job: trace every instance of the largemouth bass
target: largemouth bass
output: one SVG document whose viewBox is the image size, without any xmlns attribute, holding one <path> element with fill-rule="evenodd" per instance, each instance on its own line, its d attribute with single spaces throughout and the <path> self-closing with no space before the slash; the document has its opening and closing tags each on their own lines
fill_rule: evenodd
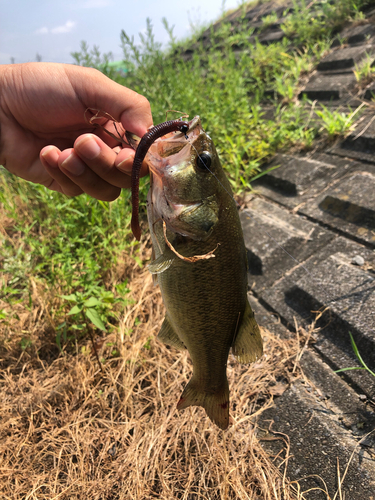
<svg viewBox="0 0 375 500">
<path fill-rule="evenodd" d="M 194 405 L 203 407 L 210 419 L 223 430 L 229 426 L 229 390 L 226 370 L 229 351 L 242 363 L 252 362 L 262 356 L 262 342 L 259 329 L 247 299 L 247 258 L 240 221 L 230 185 L 221 166 L 218 155 L 210 137 L 203 131 L 199 117 L 195 117 L 188 125 L 188 133 L 171 133 L 156 140 L 150 147 L 146 157 L 151 173 L 151 186 L 148 196 L 148 219 L 152 239 L 154 259 L 149 266 L 160 287 L 166 310 L 166 315 L 158 336 L 161 341 L 180 349 L 187 349 L 193 362 L 193 375 L 183 392 L 177 406 L 179 410 Z"/>
</svg>

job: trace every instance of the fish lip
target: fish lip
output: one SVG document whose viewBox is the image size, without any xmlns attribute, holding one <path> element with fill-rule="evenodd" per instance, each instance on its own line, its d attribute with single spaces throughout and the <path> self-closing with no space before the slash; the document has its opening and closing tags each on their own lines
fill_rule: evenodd
<svg viewBox="0 0 375 500">
<path fill-rule="evenodd" d="M 177 216 L 181 214 L 188 206 L 190 210 L 193 210 L 198 208 L 204 204 L 200 201 L 183 203 L 172 202 L 174 201 L 169 200 L 168 201 L 166 197 L 165 198 L 167 201 L 169 206 L 173 209 L 174 214 Z"/>
<path fill-rule="evenodd" d="M 193 119 L 187 122 L 189 127 L 187 131 L 188 132 L 170 133 L 174 135 L 172 139 L 169 138 L 170 141 L 173 141 L 174 138 L 177 141 L 181 140 L 181 138 L 185 137 L 190 133 L 194 131 L 198 126 L 202 129 L 201 124 L 200 116 L 196 115 Z M 170 134 L 166 134 L 166 135 L 159 138 L 154 143 L 161 142 L 167 138 Z"/>
<path fill-rule="evenodd" d="M 187 132 L 187 134 L 192 131 L 198 126 L 201 126 L 201 122 L 200 117 L 201 116 L 197 115 L 189 122 L 188 121 L 189 128 Z"/>
<path fill-rule="evenodd" d="M 178 155 L 188 146 L 192 146 L 195 140 L 203 130 L 201 124 L 200 116 L 198 115 L 188 122 L 187 121 L 189 127 L 186 133 L 181 132 L 177 133 L 172 132 L 164 136 L 157 139 L 150 147 L 146 157 L 146 161 L 148 164 L 150 171 L 158 177 L 163 177 L 167 171 L 175 166 L 170 164 L 171 160 L 176 159 L 176 164 L 179 163 Z M 163 143 L 166 144 L 171 145 L 171 151 L 175 147 L 182 146 L 176 153 L 168 155 L 168 148 L 165 149 L 166 153 L 164 154 L 160 154 L 163 150 Z M 181 158 L 187 152 L 181 153 Z"/>
</svg>

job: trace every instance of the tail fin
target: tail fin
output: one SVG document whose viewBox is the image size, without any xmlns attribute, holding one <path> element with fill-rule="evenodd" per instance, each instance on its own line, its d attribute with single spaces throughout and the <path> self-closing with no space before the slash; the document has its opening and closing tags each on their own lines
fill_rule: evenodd
<svg viewBox="0 0 375 500">
<path fill-rule="evenodd" d="M 177 409 L 180 410 L 192 406 L 200 406 L 204 408 L 209 418 L 219 427 L 224 430 L 229 426 L 229 388 L 226 376 L 222 389 L 214 393 L 208 393 L 203 391 L 199 386 L 194 375 L 185 388 L 177 405 Z"/>
</svg>

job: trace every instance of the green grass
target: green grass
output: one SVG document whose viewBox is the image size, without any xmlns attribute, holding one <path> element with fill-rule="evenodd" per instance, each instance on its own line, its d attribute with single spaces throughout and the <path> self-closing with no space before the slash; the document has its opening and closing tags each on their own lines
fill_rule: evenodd
<svg viewBox="0 0 375 500">
<path fill-rule="evenodd" d="M 361 355 L 356 344 L 353 336 L 351 332 L 349 332 L 352 348 L 355 355 L 357 359 L 361 365 L 360 367 L 349 367 L 340 369 L 335 371 L 335 373 L 338 373 L 346 371 L 357 370 L 364 370 L 374 377 L 375 377 L 375 373 L 369 368 L 363 360 Z"/>
<path fill-rule="evenodd" d="M 261 165 L 276 152 L 290 147 L 309 148 L 318 135 L 333 136 L 344 133 L 350 125 L 350 117 L 333 115 L 323 110 L 319 120 L 309 120 L 309 103 L 298 101 L 301 78 L 306 77 L 329 47 L 331 39 L 337 29 L 347 19 L 360 17 L 364 0 L 344 0 L 340 2 L 323 2 L 320 13 L 316 18 L 304 2 L 287 18 L 282 28 L 292 39 L 266 46 L 251 38 L 254 30 L 246 25 L 244 17 L 240 18 L 235 29 L 224 23 L 211 33 L 212 47 L 206 49 L 199 40 L 203 29 L 199 27 L 190 40 L 177 41 L 168 22 L 164 20 L 165 27 L 170 36 L 170 47 L 164 51 L 154 37 L 150 19 L 139 47 L 123 31 L 120 39 L 128 72 L 125 78 L 117 74 L 109 64 L 112 54 L 101 54 L 98 47 L 91 49 L 83 42 L 80 51 L 71 54 L 77 64 L 96 67 L 115 80 L 146 96 L 150 100 L 155 124 L 165 121 L 167 110 L 178 109 L 192 116 L 200 114 L 204 127 L 213 139 L 235 192 L 251 189 L 252 178 L 259 176 Z M 130 215 L 130 196 L 126 190 L 116 202 L 106 203 L 91 199 L 85 195 L 72 199 L 15 178 L 2 169 L 0 176 L 0 201 L 2 232 L 0 236 L 2 248 L 0 283 L 0 317 L 4 324 L 18 314 L 15 305 L 26 302 L 30 312 L 33 307 L 32 287 L 37 283 L 60 299 L 52 303 L 49 316 L 59 344 L 69 339 L 70 333 L 79 331 L 80 319 L 71 313 L 72 303 L 65 297 L 73 295 L 88 321 L 86 300 L 95 301 L 96 326 L 116 324 L 128 292 L 126 267 L 130 255 L 133 260 L 138 258 L 129 227 Z M 196 49 L 191 60 L 185 61 L 182 54 L 193 43 Z M 264 104 L 273 107 L 272 117 L 265 115 Z M 148 181 L 144 181 L 141 196 L 145 199 Z M 265 30 L 275 16 L 263 19 Z M 124 261 L 124 270 L 118 271 L 119 262 Z M 240 52 L 233 51 L 234 46 L 242 48 Z M 29 345 L 26 337 L 23 345 Z"/>
<path fill-rule="evenodd" d="M 361 89 L 366 87 L 370 83 L 375 80 L 375 68 L 373 64 L 373 60 L 369 54 L 365 59 L 360 65 L 356 65 L 356 68 L 354 72 L 356 79 L 358 83 L 358 87 Z"/>
<path fill-rule="evenodd" d="M 57 297 L 48 313 L 56 332 L 58 343 L 62 333 L 66 342 L 69 330 L 81 331 L 75 315 L 71 311 L 72 296 L 78 306 L 83 300 L 85 316 L 97 327 L 104 322 L 111 330 L 111 324 L 116 322 L 127 297 L 126 269 L 117 269 L 125 253 L 129 254 L 134 244 L 129 227 L 130 217 L 130 192 L 124 191 L 119 199 L 112 203 L 94 200 L 86 195 L 70 198 L 14 177 L 1 168 L 0 202 L 2 211 L 2 224 L 8 237 L 1 236 L 2 242 L 0 285 L 1 308 L 7 320 L 17 319 L 16 304 L 27 302 L 29 309 L 33 309 L 32 289 L 33 283 L 45 287 L 52 296 Z M 94 312 L 86 306 L 90 298 Z"/>
</svg>

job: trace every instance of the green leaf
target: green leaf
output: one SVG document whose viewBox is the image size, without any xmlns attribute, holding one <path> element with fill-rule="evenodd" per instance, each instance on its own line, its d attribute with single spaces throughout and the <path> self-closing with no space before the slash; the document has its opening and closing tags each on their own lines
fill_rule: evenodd
<svg viewBox="0 0 375 500">
<path fill-rule="evenodd" d="M 84 306 L 88 308 L 91 308 L 100 305 L 101 303 L 98 299 L 94 297 L 90 297 L 84 302 Z"/>
<path fill-rule="evenodd" d="M 109 291 L 103 291 L 101 295 L 102 302 L 107 303 L 113 303 L 115 299 L 114 300 L 114 296 L 113 292 Z"/>
<path fill-rule="evenodd" d="M 375 377 L 375 373 L 366 365 L 361 356 L 358 349 L 353 336 L 351 332 L 349 332 L 351 342 L 353 350 L 362 367 L 349 367 L 341 369 L 335 371 L 335 373 L 338 373 L 351 370 L 364 370 L 368 371 L 371 375 Z"/>
<path fill-rule="evenodd" d="M 85 330 L 83 329 L 87 326 L 83 324 L 78 324 L 76 325 L 71 325 L 70 328 L 76 330 L 80 330 L 78 331 Z"/>
<path fill-rule="evenodd" d="M 103 331 L 107 331 L 106 330 L 105 326 L 100 317 L 98 311 L 92 308 L 87 308 L 89 309 L 86 309 L 85 313 L 89 320 L 98 328 Z"/>
<path fill-rule="evenodd" d="M 21 347 L 24 352 L 27 348 L 32 346 L 32 339 L 22 338 L 20 342 Z"/>
<path fill-rule="evenodd" d="M 77 302 L 77 300 L 78 300 L 76 295 L 74 294 L 70 294 L 72 295 L 63 295 L 60 297 L 71 302 Z"/>
<path fill-rule="evenodd" d="M 335 373 L 338 373 L 351 370 L 366 370 L 366 368 L 360 367 L 347 367 L 349 368 L 338 369 L 340 370 L 335 370 Z"/>
<path fill-rule="evenodd" d="M 109 211 L 109 204 L 108 202 L 104 202 L 101 200 L 97 200 L 100 205 L 104 210 Z"/>
<path fill-rule="evenodd" d="M 81 312 L 83 308 L 83 306 L 79 305 L 75 305 L 68 313 L 68 315 L 72 315 L 77 314 Z"/>
<path fill-rule="evenodd" d="M 349 331 L 350 339 L 351 339 L 352 347 L 359 361 L 364 368 L 365 369 L 373 376 L 375 377 L 375 373 L 366 365 L 361 356 L 354 340 L 353 335 Z"/>
</svg>

